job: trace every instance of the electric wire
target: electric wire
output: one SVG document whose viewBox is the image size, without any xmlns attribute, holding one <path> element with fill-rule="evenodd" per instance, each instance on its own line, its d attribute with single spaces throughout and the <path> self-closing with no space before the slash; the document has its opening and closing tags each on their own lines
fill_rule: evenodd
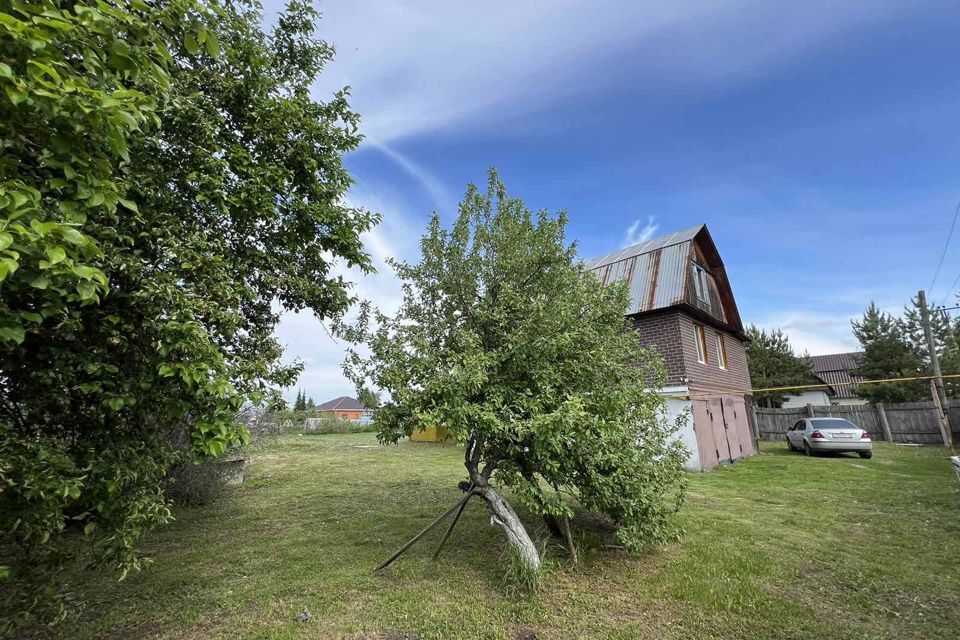
<svg viewBox="0 0 960 640">
<path fill-rule="evenodd" d="M 951 226 L 934 275 L 929 288 L 928 289 L 932 294 L 933 289 L 940 272 L 958 220 L 958 215 L 960 215 L 960 201 L 958 201 Z M 956 280 L 953 286 L 945 298 L 949 295 L 956 286 L 957 282 Z M 958 281 L 960 281 L 960 276 L 958 276 Z"/>
</svg>

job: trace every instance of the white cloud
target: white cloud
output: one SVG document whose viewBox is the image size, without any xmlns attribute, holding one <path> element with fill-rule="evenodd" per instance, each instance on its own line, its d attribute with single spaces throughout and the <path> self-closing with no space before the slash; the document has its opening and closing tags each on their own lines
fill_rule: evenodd
<svg viewBox="0 0 960 640">
<path fill-rule="evenodd" d="M 508 3 L 465 3 L 442 0 L 333 0 L 321 4 L 324 16 L 318 33 L 337 47 L 337 58 L 322 75 L 317 94 L 324 95 L 347 84 L 353 88 L 353 104 L 363 116 L 363 132 L 380 144 L 417 134 L 451 127 L 479 129 L 516 123 L 516 117 L 549 108 L 553 99 L 613 86 L 626 74 L 642 76 L 653 97 L 666 95 L 665 89 L 695 93 L 733 85 L 771 70 L 829 40 L 893 17 L 913 6 L 902 0 L 848 0 L 843 3 L 813 0 L 802 3 L 773 3 L 757 0 L 649 0 L 642 2 L 599 0 L 589 3 L 572 0 L 518 0 Z M 265 2 L 271 12 L 280 6 L 279 0 Z M 646 106 L 641 102 L 629 106 L 639 113 Z"/>
<path fill-rule="evenodd" d="M 508 3 L 464 3 L 445 0 L 328 0 L 320 5 L 325 15 L 317 33 L 337 47 L 337 57 L 322 74 L 314 93 L 321 98 L 348 84 L 353 88 L 352 106 L 362 115 L 361 129 L 368 141 L 410 176 L 441 211 L 454 204 L 447 190 L 430 172 L 397 150 L 396 141 L 425 133 L 523 130 L 550 125 L 550 118 L 530 118 L 552 108 L 559 100 L 581 93 L 609 90 L 628 77 L 639 77 L 648 98 L 624 106 L 641 119 L 649 101 L 675 100 L 736 85 L 774 69 L 797 56 L 913 6 L 905 1 L 850 0 L 840 3 L 817 0 L 801 3 L 773 3 L 757 0 L 650 0 L 643 2 L 604 0 L 588 3 L 573 0 L 518 0 Z M 388 310 L 398 307 L 403 294 L 385 258 L 415 256 L 419 229 L 412 233 L 401 194 L 385 193 L 382 185 L 366 182 L 363 190 L 351 190 L 352 201 L 384 213 L 384 224 L 364 238 L 379 273 L 365 277 L 352 272 L 357 294 Z M 278 330 L 287 358 L 302 357 L 307 366 L 300 383 L 316 401 L 354 391 L 339 371 L 345 346 L 334 341 L 310 314 L 286 314 Z M 826 331 L 797 320 L 785 327 L 798 348 L 818 352 L 851 345 L 838 327 Z M 650 218 L 645 225 L 639 220 L 628 230 L 627 241 L 632 244 L 655 234 L 657 227 Z M 266 11 L 275 13 L 283 3 L 278 0 L 265 0 Z"/>
<path fill-rule="evenodd" d="M 360 188 L 353 188 L 349 200 L 351 204 L 380 212 L 384 221 L 372 231 L 363 235 L 364 245 L 378 272 L 365 275 L 358 270 L 341 268 L 335 271 L 355 284 L 352 292 L 361 299 L 369 300 L 379 309 L 388 314 L 396 313 L 402 301 L 402 287 L 393 270 L 387 263 L 388 258 L 408 259 L 415 258 L 421 231 L 411 227 L 410 218 L 396 203 L 403 201 L 389 193 L 376 193 Z M 320 321 L 311 312 L 283 313 L 276 335 L 285 349 L 284 361 L 289 362 L 299 358 L 304 364 L 304 370 L 296 386 L 306 391 L 307 395 L 320 402 L 342 395 L 354 396 L 355 388 L 342 374 L 342 366 L 349 344 L 340 339 L 332 337 Z M 296 395 L 296 389 L 287 391 L 290 400 Z"/>
<path fill-rule="evenodd" d="M 643 223 L 642 219 L 637 219 L 627 230 L 622 248 L 650 240 L 656 233 L 659 228 L 659 224 L 655 222 L 654 216 L 649 216 L 645 225 L 641 227 Z"/>
<path fill-rule="evenodd" d="M 385 143 L 369 140 L 366 144 L 378 150 L 419 183 L 422 188 L 429 194 L 436 210 L 440 210 L 450 207 L 453 202 L 450 193 L 442 183 L 430 172 L 420 164 Z"/>
<path fill-rule="evenodd" d="M 754 323 L 758 326 L 768 330 L 780 328 L 787 335 L 794 350 L 798 355 L 806 352 L 812 355 L 819 355 L 855 351 L 861 348 L 852 333 L 851 320 L 855 318 L 849 315 L 820 313 L 805 311 L 789 310 L 772 314 Z"/>
</svg>

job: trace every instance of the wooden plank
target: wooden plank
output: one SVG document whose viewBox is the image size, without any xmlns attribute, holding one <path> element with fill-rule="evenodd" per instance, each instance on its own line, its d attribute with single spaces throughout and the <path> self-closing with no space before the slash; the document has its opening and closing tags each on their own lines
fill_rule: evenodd
<svg viewBox="0 0 960 640">
<path fill-rule="evenodd" d="M 937 388 L 933 379 L 930 383 L 931 394 L 942 436 L 944 445 L 952 448 L 952 441 L 950 429 L 946 415 L 941 405 Z M 935 354 L 933 354 L 934 364 L 936 364 Z"/>
</svg>

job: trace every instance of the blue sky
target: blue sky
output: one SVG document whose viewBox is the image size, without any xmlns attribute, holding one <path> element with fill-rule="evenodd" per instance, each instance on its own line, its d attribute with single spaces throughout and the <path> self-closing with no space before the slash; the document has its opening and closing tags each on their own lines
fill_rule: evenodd
<svg viewBox="0 0 960 640">
<path fill-rule="evenodd" d="M 488 2 L 326 0 L 319 34 L 337 47 L 338 55 L 314 89 L 319 99 L 349 84 L 367 141 L 345 160 L 356 181 L 349 200 L 383 214 L 385 222 L 367 238 L 369 251 L 382 267 L 377 275 L 357 280 L 357 293 L 390 310 L 400 302 L 399 286 L 382 262 L 388 256 L 414 259 L 420 234 L 434 209 L 449 221 L 468 181 L 483 182 L 487 167 L 495 164 L 509 189 L 533 208 L 566 209 L 570 216 L 569 234 L 586 258 L 612 251 L 637 238 L 706 222 L 720 250 L 744 321 L 785 330 L 798 350 L 817 354 L 856 349 L 848 322 L 871 301 L 898 311 L 919 288 L 929 288 L 960 194 L 960 81 L 960 5 L 955 2 L 890 1 L 802 2 L 525 2 Z M 354 391 L 339 371 L 344 351 L 311 316 L 287 315 L 278 331 L 288 359 L 301 358 L 306 366 L 300 385 L 318 401 Z M 960 272 L 960 232 L 949 249 L 930 299 L 940 302 Z M 267 1 L 268 17 L 281 3 Z"/>
</svg>

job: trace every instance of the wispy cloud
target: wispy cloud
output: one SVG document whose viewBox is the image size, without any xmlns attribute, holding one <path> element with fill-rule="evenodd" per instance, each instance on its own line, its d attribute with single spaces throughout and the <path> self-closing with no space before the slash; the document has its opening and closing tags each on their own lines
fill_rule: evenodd
<svg viewBox="0 0 960 640">
<path fill-rule="evenodd" d="M 480 130 L 493 124 L 517 124 L 517 117 L 546 109 L 553 100 L 618 82 L 617 73 L 635 61 L 646 79 L 672 91 L 700 92 L 739 84 L 775 68 L 823 42 L 892 17 L 913 6 L 904 0 L 850 0 L 840 4 L 814 0 L 804 3 L 771 3 L 754 0 L 690 0 L 680 3 L 669 0 L 625 1 L 527 0 L 479 5 L 438 0 L 358 0 L 324 3 L 320 34 L 338 47 L 337 59 L 325 71 L 317 88 L 320 95 L 350 84 L 368 139 L 384 143 L 418 134 L 452 128 Z M 268 10 L 276 11 L 280 0 L 266 0 Z M 645 105 L 639 102 L 630 108 L 640 111 Z"/>
<path fill-rule="evenodd" d="M 655 222 L 654 216 L 649 216 L 645 224 L 642 219 L 637 219 L 627 230 L 622 246 L 625 247 L 650 240 L 656 233 L 659 228 L 659 224 Z"/>
<path fill-rule="evenodd" d="M 368 140 L 366 144 L 376 149 L 392 161 L 419 184 L 429 195 L 436 210 L 441 210 L 450 206 L 452 202 L 451 194 L 442 183 L 427 169 L 407 156 L 386 143 L 373 140 Z"/>
<path fill-rule="evenodd" d="M 379 191 L 355 187 L 348 198 L 350 204 L 381 212 L 384 221 L 373 230 L 363 235 L 362 239 L 376 269 L 376 273 L 363 275 L 359 270 L 339 267 L 333 275 L 341 275 L 355 285 L 351 292 L 361 299 L 369 301 L 382 311 L 390 315 L 398 310 L 403 296 L 402 286 L 393 269 L 387 262 L 388 258 L 415 259 L 420 235 L 411 222 L 414 218 L 404 207 L 402 198 L 391 192 Z M 319 402 L 341 395 L 354 395 L 355 387 L 342 375 L 342 365 L 349 345 L 340 339 L 333 338 L 317 318 L 308 312 L 284 313 L 276 333 L 285 350 L 284 361 L 291 362 L 299 358 L 304 364 L 304 371 L 296 385 Z M 297 392 L 291 388 L 287 394 L 291 400 Z"/>
<path fill-rule="evenodd" d="M 767 330 L 780 329 L 787 335 L 796 354 L 819 355 L 855 351 L 861 348 L 851 331 L 851 320 L 855 318 L 849 315 L 820 313 L 803 310 L 787 310 L 759 318 L 754 324 Z"/>
</svg>

